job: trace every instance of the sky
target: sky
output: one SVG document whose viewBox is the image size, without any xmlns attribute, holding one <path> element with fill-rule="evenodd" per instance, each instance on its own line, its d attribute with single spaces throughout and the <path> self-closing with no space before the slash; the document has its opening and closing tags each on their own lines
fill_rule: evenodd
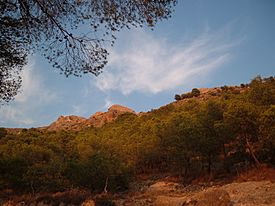
<svg viewBox="0 0 275 206">
<path fill-rule="evenodd" d="M 275 75 L 275 0 L 178 0 L 172 18 L 158 23 L 153 31 L 148 28 L 143 28 L 124 30 L 117 34 L 117 40 L 114 46 L 109 49 L 110 55 L 103 73 L 97 77 L 89 75 L 80 78 L 74 77 L 67 78 L 54 70 L 40 54 L 29 55 L 29 60 L 22 73 L 23 80 L 22 91 L 16 96 L 14 101 L 6 105 L 0 106 L 0 127 L 26 128 L 43 126 L 48 125 L 62 115 L 75 115 L 82 116 L 87 118 L 98 111 L 105 111 L 113 104 L 120 104 L 133 109 L 137 112 L 152 110 L 174 101 L 175 94 L 181 94 L 189 91 L 193 88 L 215 87 L 226 85 L 237 85 L 248 82 L 258 75 L 265 77 Z"/>
</svg>

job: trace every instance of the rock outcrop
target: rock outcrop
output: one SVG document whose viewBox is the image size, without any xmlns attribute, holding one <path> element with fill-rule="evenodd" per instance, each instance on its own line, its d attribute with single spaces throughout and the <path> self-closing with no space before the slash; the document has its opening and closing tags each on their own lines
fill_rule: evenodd
<svg viewBox="0 0 275 206">
<path fill-rule="evenodd" d="M 54 122 L 47 127 L 47 130 L 53 131 L 56 130 L 77 130 L 78 128 L 82 128 L 82 124 L 83 126 L 87 120 L 86 118 L 73 115 L 69 116 L 61 116 Z"/>
<path fill-rule="evenodd" d="M 111 122 L 117 119 L 117 117 L 118 117 L 123 114 L 128 113 L 136 114 L 134 110 L 131 109 L 124 106 L 118 105 L 114 105 L 109 108 L 107 112 L 96 112 L 96 113 L 92 115 L 87 119 L 86 118 L 73 115 L 69 116 L 61 116 L 54 122 L 47 127 L 45 127 L 45 129 L 50 131 L 65 130 L 75 130 L 73 131 L 79 130 L 90 127 L 100 127 L 107 123 Z"/>
<path fill-rule="evenodd" d="M 116 118 L 122 114 L 127 113 L 131 113 L 135 114 L 135 111 L 126 107 L 119 105 L 114 105 L 110 107 L 107 112 L 98 112 L 91 116 L 88 120 L 88 122 L 95 127 L 100 127 L 107 123 L 114 121 Z"/>
</svg>

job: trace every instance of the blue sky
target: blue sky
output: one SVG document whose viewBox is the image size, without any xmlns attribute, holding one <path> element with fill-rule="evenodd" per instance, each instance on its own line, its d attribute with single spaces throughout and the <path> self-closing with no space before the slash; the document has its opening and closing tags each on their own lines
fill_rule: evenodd
<svg viewBox="0 0 275 206">
<path fill-rule="evenodd" d="M 68 78 L 61 75 L 56 71 L 38 54 L 29 57 L 29 62 L 22 73 L 23 79 L 22 91 L 11 104 L 0 107 L 0 127 L 35 127 L 48 125 L 61 115 L 76 115 L 88 117 L 97 111 L 106 111 L 111 104 L 119 104 L 127 106 L 138 112 L 152 110 L 173 101 L 175 93 L 183 93 L 193 88 L 212 87 L 227 85 L 238 85 L 249 81 L 257 75 L 270 76 L 275 74 L 275 0 L 179 0 L 171 19 L 159 23 L 152 32 L 149 28 L 125 30 L 119 33 L 114 47 L 110 48 L 109 62 L 103 73 L 98 77 L 87 75 L 81 78 L 72 77 Z"/>
</svg>

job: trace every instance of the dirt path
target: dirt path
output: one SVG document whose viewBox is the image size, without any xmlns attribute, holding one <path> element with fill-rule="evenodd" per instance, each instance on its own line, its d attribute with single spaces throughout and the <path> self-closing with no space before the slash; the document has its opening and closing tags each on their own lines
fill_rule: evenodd
<svg viewBox="0 0 275 206">
<path fill-rule="evenodd" d="M 268 181 L 253 181 L 238 183 L 233 183 L 221 186 L 216 186 L 208 187 L 196 185 L 185 187 L 177 183 L 160 181 L 161 182 L 156 182 L 147 187 L 145 187 L 138 192 L 126 195 L 123 200 L 123 198 L 115 200 L 117 206 L 123 206 L 168 206 L 217 206 L 275 206 L 275 183 Z"/>
<path fill-rule="evenodd" d="M 100 197 L 98 196 L 94 196 L 78 191 L 61 192 L 49 195 L 43 199 L 41 195 L 33 198 L 31 201 L 19 196 L 20 201 L 11 200 L 5 203 L 0 204 L 4 206 L 20 206 L 24 205 L 39 206 L 68 206 L 66 205 L 75 206 L 126 206 L 275 206 L 275 184 L 270 181 L 250 181 L 238 183 L 239 182 L 222 185 L 210 186 L 205 184 L 185 186 L 171 181 L 155 180 L 153 181 L 145 181 L 137 183 L 129 192 L 121 194 L 108 195 L 99 198 L 103 198 L 103 202 L 93 201 Z M 81 195 L 83 196 L 82 201 L 78 203 L 74 203 L 68 199 L 79 199 Z"/>
</svg>

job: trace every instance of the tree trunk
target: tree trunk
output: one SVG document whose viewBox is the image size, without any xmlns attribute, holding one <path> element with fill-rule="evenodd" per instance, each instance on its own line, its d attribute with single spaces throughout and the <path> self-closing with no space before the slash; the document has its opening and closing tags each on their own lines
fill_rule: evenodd
<svg viewBox="0 0 275 206">
<path fill-rule="evenodd" d="M 248 136 L 245 137 L 246 141 L 246 145 L 252 158 L 253 158 L 256 168 L 259 169 L 260 165 L 260 163 L 256 156 L 250 143 L 247 137 Z"/>
<path fill-rule="evenodd" d="M 227 160 L 227 155 L 225 145 L 225 143 L 221 144 L 223 145 L 223 156 L 224 156 L 223 160 L 223 164 L 224 170 L 228 173 L 230 173 L 230 168 L 231 164 L 229 167 Z"/>
<path fill-rule="evenodd" d="M 211 174 L 211 170 L 212 162 L 211 154 L 208 154 L 208 174 Z"/>
<path fill-rule="evenodd" d="M 108 193 L 107 189 L 108 185 L 109 176 L 106 177 L 106 178 L 104 190 L 104 193 Z"/>
<path fill-rule="evenodd" d="M 184 174 L 185 178 L 187 176 L 190 168 L 190 163 L 191 165 L 190 160 L 190 159 L 189 156 L 186 160 L 186 164 Z"/>
</svg>

